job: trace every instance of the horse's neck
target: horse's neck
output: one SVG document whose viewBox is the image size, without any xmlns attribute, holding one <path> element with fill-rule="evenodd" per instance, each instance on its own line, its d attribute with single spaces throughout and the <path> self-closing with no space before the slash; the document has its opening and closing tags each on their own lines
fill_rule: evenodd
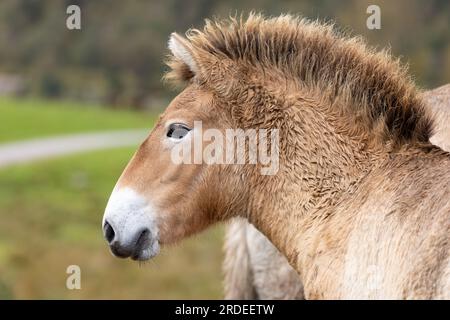
<svg viewBox="0 0 450 320">
<path fill-rule="evenodd" d="M 256 191 L 253 196 L 250 219 L 277 247 L 299 273 L 308 296 L 320 298 L 322 293 L 327 292 L 329 297 L 339 298 L 341 275 L 345 271 L 346 255 L 350 236 L 355 229 L 359 218 L 368 219 L 372 211 L 360 212 L 359 208 L 375 192 L 382 190 L 392 190 L 392 186 L 402 180 L 403 176 L 392 177 L 393 168 L 402 167 L 405 174 L 417 168 L 416 160 L 420 158 L 422 162 L 433 161 L 439 156 L 446 160 L 448 156 L 437 151 L 433 154 L 427 154 L 425 146 L 405 145 L 393 153 L 389 149 L 363 150 L 357 151 L 358 143 L 352 140 L 326 130 L 320 132 L 320 143 L 315 144 L 310 137 L 319 135 L 317 131 L 311 131 L 295 143 L 291 141 L 288 148 L 280 154 L 289 154 L 291 158 L 282 158 L 280 164 L 280 175 L 272 184 L 259 187 L 255 184 Z M 378 196 L 372 199 L 367 206 L 376 205 L 383 207 L 384 202 L 376 202 L 382 197 Z M 316 126 L 312 118 L 304 129 L 309 130 Z M 377 226 L 372 221 L 370 227 L 376 230 Z"/>
<path fill-rule="evenodd" d="M 357 188 L 358 184 L 383 156 L 379 153 L 366 150 L 363 141 L 341 134 L 318 108 L 310 107 L 296 108 L 291 119 L 301 119 L 301 123 L 294 123 L 285 127 L 296 129 L 284 133 L 280 140 L 280 178 L 274 179 L 268 190 L 258 190 L 258 183 L 253 184 L 256 189 L 254 197 L 251 220 L 280 249 L 297 271 L 302 272 L 305 259 L 303 254 L 309 252 L 319 234 L 319 230 L 336 204 L 347 194 L 351 193 Z M 263 184 L 265 189 L 268 184 Z"/>
</svg>

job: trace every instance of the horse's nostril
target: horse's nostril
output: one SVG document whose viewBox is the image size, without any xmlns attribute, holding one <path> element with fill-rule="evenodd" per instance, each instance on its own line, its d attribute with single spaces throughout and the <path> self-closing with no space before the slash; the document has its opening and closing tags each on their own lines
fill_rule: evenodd
<svg viewBox="0 0 450 320">
<path fill-rule="evenodd" d="M 104 229 L 104 233 L 105 239 L 109 242 L 107 243 L 111 244 L 115 237 L 115 232 L 111 225 L 106 221 L 105 220 Z"/>
<path fill-rule="evenodd" d="M 145 242 L 148 237 L 149 233 L 150 235 L 150 230 L 146 228 L 143 230 L 142 230 L 137 239 L 136 244 L 136 245 L 138 248 L 142 246 Z"/>
</svg>

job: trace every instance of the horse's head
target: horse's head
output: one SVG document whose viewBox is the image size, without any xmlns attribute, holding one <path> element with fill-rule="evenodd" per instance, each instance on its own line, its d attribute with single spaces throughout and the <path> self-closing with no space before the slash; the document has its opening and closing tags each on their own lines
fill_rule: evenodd
<svg viewBox="0 0 450 320">
<path fill-rule="evenodd" d="M 169 40 L 169 47 L 173 55 L 174 62 L 188 69 L 184 70 L 191 77 L 186 88 L 172 101 L 160 118 L 151 133 L 139 148 L 122 174 L 111 195 L 103 219 L 103 229 L 105 237 L 113 253 L 120 257 L 130 257 L 136 260 L 147 260 L 158 253 L 160 244 L 171 243 L 203 229 L 215 221 L 223 220 L 235 212 L 234 208 L 244 201 L 247 194 L 245 180 L 241 171 L 245 164 L 234 165 L 235 162 L 225 160 L 225 152 L 231 147 L 224 141 L 231 138 L 225 134 L 227 129 L 239 127 L 233 122 L 232 110 L 227 104 L 231 102 L 218 97 L 217 91 L 207 86 L 212 82 L 205 80 L 205 73 L 210 78 L 220 79 L 225 85 L 217 90 L 225 90 L 228 84 L 243 80 L 238 79 L 228 65 L 211 57 L 201 56 L 193 51 L 189 41 L 175 34 Z M 238 132 L 231 140 L 237 138 L 246 132 Z M 210 141 L 209 145 L 201 141 Z"/>
</svg>

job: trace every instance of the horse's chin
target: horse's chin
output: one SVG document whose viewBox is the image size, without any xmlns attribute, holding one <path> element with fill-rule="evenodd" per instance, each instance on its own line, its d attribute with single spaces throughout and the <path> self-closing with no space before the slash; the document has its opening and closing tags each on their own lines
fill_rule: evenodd
<svg viewBox="0 0 450 320">
<path fill-rule="evenodd" d="M 146 246 L 143 247 L 133 254 L 130 258 L 135 261 L 146 261 L 158 255 L 160 251 L 160 244 L 158 240 L 155 239 L 150 241 L 150 245 Z"/>
</svg>

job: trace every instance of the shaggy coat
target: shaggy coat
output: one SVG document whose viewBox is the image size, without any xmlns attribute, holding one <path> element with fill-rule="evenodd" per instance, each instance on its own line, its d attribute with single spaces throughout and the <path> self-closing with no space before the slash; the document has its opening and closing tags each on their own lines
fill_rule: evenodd
<svg viewBox="0 0 450 320">
<path fill-rule="evenodd" d="M 284 171 L 270 182 L 250 174 L 249 185 L 256 195 L 277 195 L 265 199 L 255 196 L 250 199 L 253 206 L 247 209 L 246 217 L 274 243 L 300 275 L 308 298 L 430 298 L 447 297 L 450 292 L 450 269 L 448 235 L 450 224 L 449 178 L 449 155 L 428 143 L 432 130 L 432 123 L 419 93 L 403 68 L 386 54 L 373 52 L 358 39 L 341 37 L 330 27 L 287 17 L 266 20 L 254 15 L 246 21 L 233 21 L 229 24 L 208 22 L 204 30 L 191 32 L 187 37 L 204 70 L 194 70 L 178 59 L 171 62 L 172 70 L 168 77 L 189 81 L 199 72 L 198 82 L 210 88 L 222 99 L 238 106 L 230 115 L 238 127 L 289 128 L 282 133 L 281 154 Z M 228 62 L 221 65 L 208 61 L 207 54 Z"/>
<path fill-rule="evenodd" d="M 169 43 L 172 54 L 169 64 L 172 68 L 167 77 L 187 86 L 170 104 L 146 140 L 140 147 L 120 178 L 108 202 L 103 221 L 105 237 L 116 255 L 144 261 L 158 254 L 160 246 L 176 242 L 213 224 L 239 216 L 244 217 L 270 240 L 298 273 L 307 299 L 390 298 L 428 299 L 450 298 L 450 170 L 450 154 L 429 143 L 433 130 L 432 114 L 426 110 L 424 99 L 402 66 L 385 52 L 377 52 L 367 47 L 361 39 L 345 37 L 331 26 L 287 16 L 267 19 L 254 13 L 246 19 L 231 19 L 220 22 L 207 22 L 203 30 L 191 30 L 185 38 L 174 34 Z M 171 159 L 171 152 L 179 143 L 190 145 L 197 131 L 184 134 L 197 121 L 202 121 L 203 128 L 224 132 L 228 129 L 254 129 L 279 130 L 279 142 L 275 146 L 279 155 L 279 171 L 274 175 L 261 175 L 261 164 L 175 164 Z M 180 136 L 172 137 L 171 126 L 180 123 L 186 128 Z"/>
<path fill-rule="evenodd" d="M 265 236 L 245 220 L 237 218 L 227 226 L 224 248 L 225 258 L 223 266 L 225 294 L 225 299 L 304 299 L 303 287 L 297 272 L 291 267 L 286 259 L 271 243 Z M 450 152 L 450 84 L 425 92 L 424 97 L 427 106 L 432 112 L 436 126 L 435 132 L 429 141 L 445 150 Z"/>
</svg>

